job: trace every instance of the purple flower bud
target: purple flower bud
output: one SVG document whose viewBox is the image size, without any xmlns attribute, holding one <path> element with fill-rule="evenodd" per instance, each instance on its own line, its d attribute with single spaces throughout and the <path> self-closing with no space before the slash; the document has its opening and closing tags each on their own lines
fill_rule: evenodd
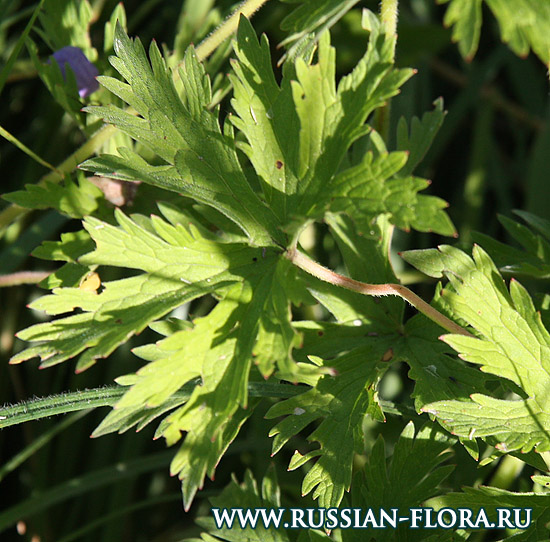
<svg viewBox="0 0 550 542">
<path fill-rule="evenodd" d="M 80 97 L 85 98 L 98 89 L 99 85 L 96 79 L 98 72 L 97 68 L 89 61 L 80 48 L 72 46 L 66 46 L 54 53 L 53 57 L 58 64 L 64 78 L 66 77 L 65 72 L 65 66 L 67 63 L 74 73 Z"/>
</svg>

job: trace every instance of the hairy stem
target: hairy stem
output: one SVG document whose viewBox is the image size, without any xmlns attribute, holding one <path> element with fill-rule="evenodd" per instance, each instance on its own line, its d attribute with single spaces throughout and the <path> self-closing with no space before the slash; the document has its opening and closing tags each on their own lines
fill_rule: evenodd
<svg viewBox="0 0 550 542">
<path fill-rule="evenodd" d="M 398 7 L 398 0 L 382 0 L 380 10 L 380 17 L 384 31 L 388 36 L 395 36 L 397 29 Z M 394 43 L 393 51 L 392 60 L 394 60 L 395 54 L 395 45 Z"/>
<path fill-rule="evenodd" d="M 383 29 L 385 34 L 390 37 L 396 36 L 398 13 L 398 0 L 382 0 L 380 8 L 380 17 Z M 385 106 L 378 109 L 375 114 L 374 125 L 386 143 L 388 142 L 390 124 L 391 102 L 388 102 Z M 392 63 L 395 59 L 395 50 L 396 40 L 394 39 L 391 57 Z"/>
<path fill-rule="evenodd" d="M 231 15 L 204 40 L 199 45 L 196 50 L 198 58 L 202 60 L 210 55 L 222 43 L 236 31 L 241 14 L 247 17 L 251 16 L 265 4 L 269 0 L 244 0 Z"/>
<path fill-rule="evenodd" d="M 77 411 L 106 406 L 114 406 L 130 388 L 122 386 L 108 386 L 99 388 L 76 391 L 53 395 L 42 398 L 35 398 L 12 405 L 0 407 L 0 429 L 25 422 Z M 248 387 L 248 397 L 263 397 L 290 398 L 304 391 L 298 386 L 288 385 L 270 382 L 249 382 Z M 188 382 L 175 393 L 170 400 L 176 406 L 187 401 L 197 384 L 196 382 Z"/>
<path fill-rule="evenodd" d="M 430 305 L 413 292 L 404 286 L 397 284 L 370 284 L 357 281 L 334 272 L 322 266 L 294 248 L 292 248 L 285 253 L 286 258 L 290 260 L 293 264 L 319 279 L 334 285 L 358 292 L 364 295 L 377 296 L 395 295 L 400 297 L 408 302 L 420 312 L 451 333 L 471 336 L 473 335 L 445 316 Z"/>
</svg>

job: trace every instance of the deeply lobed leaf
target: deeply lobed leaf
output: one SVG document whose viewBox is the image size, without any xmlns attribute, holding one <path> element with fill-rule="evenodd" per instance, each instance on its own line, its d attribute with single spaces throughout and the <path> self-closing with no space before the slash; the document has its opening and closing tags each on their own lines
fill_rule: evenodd
<svg viewBox="0 0 550 542">
<path fill-rule="evenodd" d="M 169 225 L 159 218 L 150 220 L 151 233 L 118 211 L 119 228 L 90 217 L 84 223 L 96 246 L 96 250 L 80 258 L 80 262 L 89 265 L 118 265 L 145 271 L 140 275 L 103 284 L 103 289 L 99 294 L 79 288 L 60 288 L 34 302 L 32 307 L 54 315 L 62 314 L 78 308 L 84 312 L 45 323 L 37 324 L 18 334 L 22 339 L 42 342 L 17 354 L 12 359 L 13 364 L 39 355 L 43 366 L 49 366 L 66 360 L 87 350 L 80 358 L 77 369 L 83 370 L 93 364 L 95 359 L 106 356 L 133 334 L 141 331 L 152 321 L 163 316 L 179 305 L 233 282 L 242 280 L 247 268 L 254 269 L 254 265 L 261 257 L 261 251 L 241 245 L 228 245 L 207 241 L 197 231 Z"/>
<path fill-rule="evenodd" d="M 192 48 L 187 51 L 181 76 L 185 91 L 183 100 L 178 95 L 170 73 L 156 45 L 152 44 L 149 51 L 150 63 L 139 40 L 131 41 L 121 28 L 117 27 L 115 35 L 115 49 L 117 56 L 111 58 L 112 64 L 127 81 L 127 85 L 112 79 L 102 79 L 109 88 L 138 111 L 140 118 L 115 107 L 90 107 L 88 111 L 117 126 L 136 140 L 146 145 L 169 165 L 153 167 L 136 155 L 128 151 L 120 157 L 101 157 L 83 162 L 82 168 L 120 178 L 115 172 L 121 170 L 126 173 L 126 178 L 148 182 L 166 189 L 186 194 L 198 201 L 216 208 L 240 226 L 254 243 L 265 245 L 273 244 L 273 239 L 281 241 L 283 237 L 271 212 L 257 197 L 246 179 L 238 162 L 230 134 L 221 134 L 216 112 L 209 111 L 210 99 L 210 83 Z"/>
<path fill-rule="evenodd" d="M 332 368 L 333 376 L 324 376 L 319 380 L 314 388 L 298 396 L 274 405 L 265 417 L 273 418 L 284 415 L 288 416 L 271 430 L 270 435 L 275 437 L 273 444 L 273 453 L 277 452 L 295 435 L 314 421 L 323 418 L 323 420 L 307 440 L 319 442 L 320 448 L 303 455 L 296 451 L 289 468 L 295 469 L 315 457 L 320 457 L 306 475 L 302 485 L 303 495 L 313 491 L 313 497 L 318 498 L 320 507 L 337 507 L 351 484 L 352 462 L 354 452 L 362 447 L 362 420 L 369 411 L 374 417 L 383 418 L 374 398 L 374 384 L 377 380 L 384 364 L 384 355 L 388 350 L 391 340 L 372 338 L 367 345 L 324 364 Z"/>
<path fill-rule="evenodd" d="M 335 84 L 335 53 L 329 42 L 328 32 L 319 38 L 316 64 L 309 55 L 297 58 L 293 66 L 286 63 L 281 84 L 277 84 L 272 69 L 267 39 L 263 36 L 259 44 L 251 25 L 243 18 L 240 23 L 236 48 L 238 62 L 233 63 L 235 75 L 232 79 L 235 89 L 233 105 L 238 117 L 231 117 L 231 122 L 247 137 L 247 143 L 240 146 L 252 163 L 260 180 L 264 197 L 288 232 L 292 233 L 308 218 L 320 218 L 328 209 L 351 214 L 363 226 L 381 213 L 388 213 L 392 222 L 403 229 L 414 227 L 423 231 L 436 231 L 443 234 L 454 234 L 454 228 L 443 209 L 448 205 L 438 198 L 415 195 L 426 187 L 428 182 L 409 176 L 423 150 L 415 148 L 415 162 L 405 170 L 408 153 L 382 153 L 376 156 L 367 152 L 361 165 L 339 172 L 350 146 L 371 129 L 364 123 L 371 113 L 399 91 L 399 87 L 413 74 L 412 70 L 392 68 L 393 37 L 384 35 L 377 19 L 372 16 L 369 46 L 364 56 L 351 73 Z M 426 125 L 433 120 L 427 117 Z"/>
<path fill-rule="evenodd" d="M 525 289 L 513 278 L 508 290 L 490 258 L 480 247 L 475 246 L 472 259 L 456 248 L 446 247 L 424 251 L 421 268 L 435 275 L 446 274 L 451 284 L 441 294 L 454 313 L 474 328 L 478 337 L 447 335 L 441 337 L 465 360 L 479 365 L 482 371 L 512 381 L 523 396 L 516 400 L 495 398 L 482 393 L 474 393 L 469 400 L 445 400 L 426 405 L 422 409 L 435 415 L 456 434 L 462 437 L 491 437 L 496 439 L 498 448 L 503 451 L 521 450 L 526 453 L 535 447 L 538 452 L 550 449 L 549 429 L 550 351 L 550 336 Z"/>
</svg>

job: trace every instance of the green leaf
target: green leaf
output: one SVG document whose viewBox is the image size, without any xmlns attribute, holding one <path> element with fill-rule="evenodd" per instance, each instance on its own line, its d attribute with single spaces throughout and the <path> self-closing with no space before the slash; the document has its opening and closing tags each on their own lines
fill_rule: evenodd
<svg viewBox="0 0 550 542">
<path fill-rule="evenodd" d="M 452 355 L 453 351 L 448 345 L 436 339 L 442 330 L 422 315 L 418 315 L 407 321 L 404 340 L 395 346 L 395 357 L 404 359 L 410 367 L 409 375 L 415 382 L 415 387 L 412 395 L 415 399 L 415 408 L 419 413 L 426 404 L 444 400 L 468 400 L 472 392 L 483 393 L 489 393 L 489 382 L 494 379 Z"/>
<path fill-rule="evenodd" d="M 409 156 L 406 164 L 400 172 L 400 176 L 409 176 L 421 161 L 430 147 L 443 122 L 446 113 L 443 110 L 443 100 L 440 98 L 434 102 L 434 111 L 424 113 L 421 120 L 414 116 L 410 122 L 410 130 L 404 117 L 400 117 L 397 127 L 397 151 L 409 151 Z"/>
<path fill-rule="evenodd" d="M 539 452 L 550 450 L 549 428 L 550 350 L 550 335 L 543 325 L 526 290 L 513 278 L 508 290 L 492 261 L 480 247 L 474 246 L 473 260 L 458 249 L 447 247 L 438 255 L 433 253 L 433 263 L 427 259 L 424 267 L 433 271 L 438 269 L 446 275 L 450 283 L 442 292 L 442 296 L 455 314 L 474 328 L 478 337 L 447 335 L 442 337 L 464 360 L 479 365 L 484 372 L 511 381 L 522 396 L 516 399 L 496 398 L 483 393 L 473 393 L 469 399 L 438 401 L 424 406 L 423 410 L 433 414 L 456 435 L 469 438 L 478 437 L 495 439 L 497 449 L 505 452 L 519 450 L 527 452 L 534 448 Z"/>
<path fill-rule="evenodd" d="M 368 231 L 369 224 L 378 214 L 389 213 L 391 222 L 406 231 L 412 227 L 420 231 L 431 231 L 445 235 L 456 235 L 455 229 L 444 209 L 449 206 L 444 200 L 433 196 L 416 195 L 418 192 L 426 188 L 430 183 L 424 179 L 410 176 L 401 177 L 401 172 L 407 161 L 407 153 L 403 152 L 382 153 L 375 157 L 372 152 L 368 152 L 361 163 L 345 170 L 335 177 L 333 190 L 330 195 L 332 211 L 345 213 L 353 217 L 362 231 Z"/>
<path fill-rule="evenodd" d="M 257 341 L 253 351 L 254 361 L 263 377 L 268 378 L 277 366 L 278 370 L 277 378 L 292 381 L 300 378 L 299 371 L 292 357 L 292 349 L 300 345 L 301 337 L 291 325 L 291 311 L 285 286 L 291 266 L 290 262 L 281 259 L 277 264 L 277 268 L 273 278 L 271 291 L 266 298 L 266 302 L 260 316 L 259 328 Z"/>
<path fill-rule="evenodd" d="M 358 3 L 358 0 L 306 0 L 300 2 L 297 8 L 281 21 L 281 29 L 289 32 L 289 35 L 283 40 L 279 46 L 283 45 L 288 47 L 288 51 L 283 58 L 288 57 L 293 58 L 299 54 L 304 48 L 308 46 L 313 33 L 316 41 L 321 34 L 339 21 L 354 5 Z"/>
<path fill-rule="evenodd" d="M 234 61 L 232 65 L 235 75 L 231 77 L 234 89 L 233 108 L 239 117 L 230 117 L 232 123 L 247 137 L 248 145 L 240 145 L 252 163 L 261 182 L 265 201 L 284 224 L 293 210 L 290 206 L 290 196 L 296 193 L 300 163 L 299 145 L 295 138 L 300 130 L 299 120 L 295 110 L 289 80 L 284 80 L 281 89 L 276 82 L 272 67 L 268 41 L 264 34 L 259 45 L 253 28 L 245 18 L 241 16 L 237 36 L 237 41 L 234 46 L 238 61 Z"/>
<path fill-rule="evenodd" d="M 385 443 L 381 436 L 376 440 L 363 471 L 355 479 L 351 500 L 354 507 L 373 510 L 376 518 L 378 509 L 388 510 L 396 508 L 402 510 L 419 507 L 429 498 L 440 492 L 439 486 L 454 469 L 453 465 L 440 466 L 453 454 L 450 450 L 457 440 L 428 422 L 415 434 L 414 424 L 410 421 L 405 427 L 395 446 L 391 460 L 386 460 Z M 370 535 L 372 541 L 402 541 L 427 540 L 425 532 L 410 528 L 410 525 L 399 525 L 397 529 L 373 529 Z M 354 536 L 348 536 L 347 531 L 343 531 L 343 541 L 354 540 Z"/>
<path fill-rule="evenodd" d="M 150 63 L 139 40 L 130 40 L 119 25 L 115 34 L 115 49 L 118 57 L 111 57 L 111 63 L 126 80 L 127 84 L 112 78 L 100 78 L 100 82 L 138 111 L 140 118 L 115 107 L 91 107 L 86 110 L 112 123 L 157 154 L 167 165 L 151 166 L 137 155 L 128 150 L 121 151 L 121 156 L 98 157 L 87 161 L 80 167 L 109 176 L 139 180 L 193 197 L 197 201 L 215 207 L 242 228 L 253 242 L 264 246 L 273 244 L 272 239 L 284 240 L 273 214 L 256 196 L 243 173 L 236 155 L 231 131 L 221 134 L 217 111 L 210 111 L 210 83 L 192 48 L 188 49 L 180 76 L 184 86 L 184 96 L 180 98 L 173 83 L 172 76 L 155 43 L 149 49 Z"/>
<path fill-rule="evenodd" d="M 62 287 L 79 287 L 91 273 L 89 267 L 78 264 L 68 263 L 49 275 L 39 283 L 40 287 L 51 290 Z"/>
<path fill-rule="evenodd" d="M 104 28 L 104 41 L 103 50 L 106 52 L 111 52 L 113 48 L 117 23 L 124 29 L 126 30 L 127 26 L 127 18 L 124 5 L 120 3 L 115 6 L 110 16 L 109 21 L 106 22 Z"/>
<path fill-rule="evenodd" d="M 141 331 L 152 321 L 162 317 L 175 307 L 222 286 L 243 279 L 241 273 L 249 267 L 255 270 L 254 261 L 261 258 L 261 251 L 241 245 L 229 245 L 208 241 L 200 236 L 197 230 L 171 226 L 156 216 L 150 220 L 151 232 L 138 225 L 117 210 L 116 217 L 121 227 L 115 227 L 90 217 L 83 223 L 96 244 L 96 250 L 80 258 L 80 262 L 89 265 L 115 265 L 142 270 L 142 274 L 121 280 L 104 283 L 101 293 L 74 288 L 60 288 L 34 302 L 31 306 L 55 316 L 79 308 L 84 312 L 50 322 L 34 325 L 17 335 L 25 340 L 42 341 L 39 345 L 24 350 L 12 357 L 12 364 L 37 356 L 41 358 L 43 367 L 59 363 L 83 352 L 76 369 L 81 371 L 93 364 L 97 358 L 105 357 L 132 335 Z"/>
<path fill-rule="evenodd" d="M 52 208 L 73 218 L 80 218 L 92 214 L 98 207 L 98 200 L 103 197 L 102 191 L 80 174 L 78 181 L 78 185 L 69 178 L 65 180 L 65 185 L 48 182 L 44 186 L 27 184 L 24 190 L 13 192 L 3 195 L 3 199 L 29 209 L 45 209 Z"/>
<path fill-rule="evenodd" d="M 531 49 L 541 60 L 546 65 L 550 64 L 550 38 L 548 32 L 550 24 L 550 5 L 546 2 L 541 2 L 537 0 L 484 0 L 498 22 L 502 39 L 517 55 L 526 56 Z M 446 13 L 444 21 L 447 26 L 453 26 L 453 39 L 458 42 L 461 55 L 468 60 L 472 60 L 478 48 L 482 18 L 482 0 L 438 0 L 438 3 L 450 3 Z"/>
<path fill-rule="evenodd" d="M 445 507 L 454 508 L 460 507 L 472 510 L 475 518 L 483 508 L 489 521 L 497 526 L 498 520 L 497 508 L 503 509 L 522 509 L 517 519 L 524 524 L 526 517 L 525 509 L 531 509 L 531 523 L 521 530 L 521 535 L 517 538 L 513 536 L 505 540 L 543 541 L 548 539 L 549 534 L 548 523 L 550 519 L 549 505 L 550 497 L 547 493 L 516 493 L 493 487 L 482 487 L 477 488 L 465 487 L 462 492 L 454 492 L 432 498 L 426 505 L 438 510 Z M 510 520 L 515 521 L 514 511 L 511 513 Z M 481 523 L 479 527 L 483 528 L 485 524 Z"/>
<path fill-rule="evenodd" d="M 78 230 L 80 231 L 63 233 L 60 241 L 45 241 L 32 252 L 33 256 L 46 260 L 63 261 L 67 263 L 44 279 L 39 285 L 44 288 L 51 289 L 62 287 L 78 287 L 83 279 L 90 271 L 88 267 L 77 263 L 78 258 L 94 249 L 94 243 L 87 231 L 83 230 Z"/>
<path fill-rule="evenodd" d="M 502 39 L 517 55 L 526 56 L 530 49 L 538 56 L 545 65 L 550 64 L 550 38 L 547 31 L 550 24 L 550 4 L 533 0 L 485 0 L 497 19 L 499 24 Z"/>
<path fill-rule="evenodd" d="M 550 240 L 550 221 L 539 217 L 538 216 L 528 212 L 520 210 L 516 210 L 513 212 L 522 218 L 533 228 L 543 235 L 546 239 Z"/>
<path fill-rule="evenodd" d="M 547 279 L 550 275 L 550 243 L 548 242 L 550 229 L 546 220 L 526 212 L 516 211 L 535 231 L 539 231 L 543 235 L 538 235 L 525 226 L 503 216 L 499 216 L 499 220 L 509 234 L 522 246 L 523 250 L 511 246 L 497 241 L 486 235 L 479 233 L 473 233 L 474 240 L 482 244 L 487 250 L 499 268 L 503 273 L 512 273 L 516 275 L 523 275 L 540 279 Z"/>
<path fill-rule="evenodd" d="M 386 360 L 392 340 L 387 338 L 371 337 L 367 344 L 333 360 L 325 361 L 324 366 L 332 368 L 332 376 L 326 375 L 320 378 L 314 388 L 298 396 L 275 405 L 266 413 L 267 418 L 287 416 L 271 430 L 270 436 L 275 436 L 272 453 L 277 453 L 289 439 L 317 419 L 324 418 L 307 440 L 319 442 L 320 448 L 302 456 L 297 450 L 289 468 L 296 468 L 315 457 L 320 458 L 307 473 L 302 484 L 303 495 L 313 491 L 313 498 L 319 498 L 319 507 L 338 507 L 345 491 L 350 489 L 353 457 L 355 450 L 361 450 L 363 445 L 362 422 L 367 412 L 376 417 L 383 417 L 374 397 L 374 384 L 388 365 Z"/>
<path fill-rule="evenodd" d="M 460 275 L 466 272 L 470 266 L 471 260 L 467 255 L 453 247 L 446 245 L 441 245 L 436 249 L 411 250 L 400 253 L 402 258 L 422 272 L 431 277 L 436 278 L 443 278 L 445 271 L 453 270 Z"/>
<path fill-rule="evenodd" d="M 342 212 L 359 212 L 364 223 L 383 213 L 391 213 L 392 222 L 403 228 L 417 227 L 423 231 L 437 231 L 448 235 L 455 231 L 443 210 L 447 205 L 441 199 L 425 196 L 417 197 L 415 193 L 427 186 L 426 181 L 410 177 L 397 179 L 397 174 L 405 165 L 408 156 L 404 153 L 379 156 L 372 165 L 372 155 L 367 153 L 362 167 L 337 174 L 351 144 L 370 129 L 365 123 L 370 114 L 398 92 L 400 86 L 412 75 L 412 71 L 394 69 L 391 62 L 393 39 L 382 34 L 377 18 L 373 16 L 368 50 L 350 74 L 342 78 L 336 89 L 335 81 L 335 51 L 330 46 L 328 32 L 322 35 L 318 43 L 317 64 L 297 57 L 293 66 L 286 64 L 281 85 L 277 84 L 272 70 L 268 42 L 264 35 L 259 45 L 251 25 L 243 18 L 240 23 L 236 48 L 238 62 L 233 63 L 235 96 L 232 104 L 238 116 L 230 118 L 234 125 L 246 135 L 247 143 L 239 146 L 250 159 L 260 179 L 264 197 L 290 234 L 308 217 L 317 218 L 322 216 L 332 202 L 331 210 Z"/>
<path fill-rule="evenodd" d="M 86 0 L 76 4 L 70 0 L 46 0 L 44 7 L 39 16 L 44 32 L 42 34 L 50 44 L 52 49 L 59 49 L 67 45 L 72 45 L 81 48 L 87 55 L 93 54 L 93 61 L 97 55 L 91 45 L 88 29 L 92 21 L 93 11 L 90 3 Z"/>
<path fill-rule="evenodd" d="M 76 263 L 79 257 L 93 250 L 94 244 L 89 234 L 84 230 L 80 230 L 76 232 L 69 232 L 61 234 L 61 241 L 45 241 L 31 253 L 33 256 L 41 259 Z"/>
<path fill-rule="evenodd" d="M 232 509 L 236 508 L 247 509 L 262 508 L 271 509 L 280 507 L 280 491 L 277 480 L 275 468 L 270 467 L 264 477 L 260 489 L 249 470 L 245 472 L 243 484 L 239 484 L 234 476 L 231 481 L 218 496 L 210 498 L 211 508 L 224 509 Z M 203 534 L 201 539 L 213 542 L 219 539 L 231 542 L 241 540 L 249 542 L 286 542 L 290 541 L 287 530 L 281 528 L 277 529 L 273 528 L 266 529 L 260 520 L 255 529 L 248 526 L 243 530 L 236 520 L 233 528 L 228 528 L 225 524 L 221 529 L 217 528 L 213 516 L 199 517 L 197 523 L 217 538 Z"/>
<path fill-rule="evenodd" d="M 451 2 L 445 14 L 444 23 L 447 26 L 454 26 L 452 36 L 453 41 L 459 42 L 459 51 L 466 60 L 471 61 L 476 53 L 478 47 L 482 21 L 482 0 L 438 0 L 438 3 L 444 3 Z"/>
<path fill-rule="evenodd" d="M 253 349 L 258 346 L 265 351 L 265 336 L 261 331 L 261 323 L 265 322 L 265 306 L 275 305 L 288 314 L 288 303 L 284 297 L 273 297 L 274 281 L 279 269 L 266 259 L 266 264 L 254 268 L 257 272 L 226 290 L 223 298 L 207 316 L 196 320 L 192 328 L 186 327 L 170 335 L 155 345 L 136 348 L 135 353 L 150 362 L 133 376 L 124 379 L 133 385 L 93 434 L 97 436 L 116 430 L 123 431 L 136 424 L 140 427 L 184 402 L 175 397 L 176 392 L 191 380 L 200 379 L 188 401 L 164 419 L 157 430 L 156 436 L 165 438 L 170 446 L 179 440 L 183 432 L 188 432 L 185 440 L 172 461 L 171 472 L 181 477 L 185 503 L 189 507 L 198 488 L 202 487 L 206 474 L 213 477 L 215 467 L 244 422 L 251 414 L 256 401 L 249 403 L 247 390 Z M 277 361 L 286 368 L 289 379 L 294 373 L 290 352 L 294 334 L 287 315 L 287 328 L 279 342 L 289 360 Z"/>
<path fill-rule="evenodd" d="M 189 335 L 195 331 L 210 334 L 210 338 L 203 339 L 197 346 L 200 351 L 194 352 L 191 344 L 185 349 L 188 355 L 178 372 L 198 370 L 203 384 L 196 387 L 191 397 L 187 403 L 163 420 L 156 434 L 165 438 L 170 445 L 180 439 L 182 431 L 187 431 L 187 436 L 171 463 L 171 474 L 178 474 L 182 482 L 182 488 L 186 509 L 190 506 L 197 489 L 202 487 L 205 474 L 213 477 L 215 467 L 244 422 L 251 414 L 256 402 L 249 404 L 247 392 L 252 356 L 252 351 L 258 331 L 260 315 L 271 285 L 272 273 L 268 273 L 255 279 L 252 287 L 246 283 L 236 285 L 229 289 L 226 296 L 205 319 L 190 332 L 181 332 Z"/>
</svg>

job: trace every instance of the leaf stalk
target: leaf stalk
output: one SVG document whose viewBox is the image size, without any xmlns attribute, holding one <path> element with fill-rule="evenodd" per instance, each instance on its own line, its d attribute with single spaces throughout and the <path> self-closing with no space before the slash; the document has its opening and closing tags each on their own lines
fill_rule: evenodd
<svg viewBox="0 0 550 542">
<path fill-rule="evenodd" d="M 402 285 L 389 283 L 381 284 L 371 284 L 358 281 L 332 271 L 322 266 L 292 246 L 285 254 L 285 257 L 298 267 L 313 276 L 325 282 L 357 292 L 364 295 L 377 296 L 395 295 L 402 298 L 427 317 L 451 333 L 473 337 L 473 335 L 438 311 L 409 289 Z"/>
</svg>

